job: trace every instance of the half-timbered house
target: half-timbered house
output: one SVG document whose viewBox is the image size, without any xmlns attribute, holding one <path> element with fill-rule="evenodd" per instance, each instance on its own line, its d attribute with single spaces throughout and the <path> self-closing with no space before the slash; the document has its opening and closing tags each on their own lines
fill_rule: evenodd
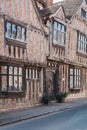
<svg viewBox="0 0 87 130">
<path fill-rule="evenodd" d="M 10 109 L 28 106 L 32 105 L 37 104 L 40 102 L 40 98 L 42 97 L 43 93 L 43 70 L 45 66 L 46 62 L 46 52 L 45 48 L 46 42 L 46 35 L 44 30 L 43 27 L 42 21 L 39 14 L 37 6 L 36 1 L 32 0 L 0 0 L 0 109 Z M 38 1 L 39 5 L 41 4 L 42 8 L 46 6 L 46 3 Z"/>
<path fill-rule="evenodd" d="M 66 0 L 59 2 L 52 5 L 42 10 L 40 10 L 41 15 L 45 28 L 48 29 L 49 35 L 49 40 L 48 45 L 49 47 L 47 59 L 46 76 L 46 89 L 48 92 L 49 93 L 55 93 L 66 92 L 69 94 L 68 95 L 67 99 L 71 99 L 85 97 L 87 96 L 87 50 L 87 1 L 85 0 Z M 50 1 L 48 0 L 48 4 Z"/>
</svg>

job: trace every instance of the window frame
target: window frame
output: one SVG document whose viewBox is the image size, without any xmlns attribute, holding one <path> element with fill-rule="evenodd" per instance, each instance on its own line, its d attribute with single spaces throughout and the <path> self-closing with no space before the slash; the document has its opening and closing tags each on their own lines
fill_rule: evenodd
<svg viewBox="0 0 87 130">
<path fill-rule="evenodd" d="M 23 93 L 24 91 L 24 78 L 23 74 L 24 70 L 24 67 L 20 65 L 16 65 L 8 64 L 10 65 L 6 64 L 0 64 L 0 84 L 1 88 L 0 86 L 0 92 L 5 93 Z M 14 68 L 17 67 L 17 70 L 18 72 L 20 67 L 22 70 L 22 75 L 19 75 L 17 71 L 17 75 L 13 73 L 11 75 L 9 72 L 9 68 L 12 67 L 13 68 L 13 72 L 14 72 Z M 2 82 L 2 77 L 5 76 L 6 76 L 7 88 L 6 90 L 3 90 L 2 85 L 3 87 Z M 6 74 L 2 74 L 1 71 L 1 67 L 2 67 L 5 66 L 7 67 L 7 73 Z M 14 77 L 17 76 L 17 86 L 18 90 L 15 90 L 14 81 Z M 9 90 L 10 86 L 10 81 L 9 77 L 12 76 L 12 80 L 13 86 L 12 84 L 13 90 Z M 22 79 L 22 86 L 20 91 L 19 89 L 19 80 L 20 76 Z"/>
<path fill-rule="evenodd" d="M 14 40 L 25 43 L 27 42 L 27 35 L 26 37 L 27 33 L 27 27 L 24 26 L 20 24 L 16 23 L 12 21 L 6 20 L 5 23 L 5 38 L 11 39 Z M 7 28 L 7 24 L 10 23 L 11 25 L 11 37 L 8 36 L 7 33 L 8 35 Z M 13 30 L 13 25 L 17 26 L 16 27 L 16 35 L 14 39 L 13 37 L 13 32 L 12 28 Z M 17 28 L 20 27 L 21 29 L 21 38 L 18 38 L 18 32 Z M 24 36 L 25 35 L 23 39 L 22 36 L 23 36 L 22 31 L 24 28 L 25 30 Z"/>
<path fill-rule="evenodd" d="M 78 31 L 77 32 L 77 52 L 82 54 L 87 55 L 87 36 Z"/>
<path fill-rule="evenodd" d="M 72 90 L 80 90 L 81 88 L 81 68 L 77 67 L 70 66 L 69 69 L 69 89 Z M 73 80 L 73 87 L 70 86 L 70 81 L 71 77 L 70 79 L 71 76 Z M 73 74 L 70 74 L 70 69 L 74 70 L 73 71 Z M 77 72 L 78 72 L 78 73 L 77 74 Z"/>
<path fill-rule="evenodd" d="M 63 46 L 65 46 L 66 34 L 66 26 L 63 24 L 55 20 L 53 20 L 52 25 L 53 31 L 52 35 L 53 45 L 57 45 L 65 47 Z M 57 40 L 56 41 L 54 37 L 55 37 L 56 34 L 56 36 Z M 54 24 L 55 22 L 56 26 L 55 28 Z M 56 33 L 55 34 L 54 36 L 54 30 Z M 61 40 L 58 41 L 59 38 Z"/>
</svg>

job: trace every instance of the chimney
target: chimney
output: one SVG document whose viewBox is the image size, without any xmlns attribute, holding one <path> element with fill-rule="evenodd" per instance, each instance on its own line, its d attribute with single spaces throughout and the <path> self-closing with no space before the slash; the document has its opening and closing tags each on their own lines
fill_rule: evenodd
<svg viewBox="0 0 87 130">
<path fill-rule="evenodd" d="M 47 6 L 51 6 L 53 4 L 53 0 L 46 0 L 47 2 Z"/>
</svg>

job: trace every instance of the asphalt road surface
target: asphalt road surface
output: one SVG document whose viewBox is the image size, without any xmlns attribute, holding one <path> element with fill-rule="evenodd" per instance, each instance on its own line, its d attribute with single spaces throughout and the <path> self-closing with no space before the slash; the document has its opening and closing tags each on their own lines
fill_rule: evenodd
<svg viewBox="0 0 87 130">
<path fill-rule="evenodd" d="M 21 122 L 16 123 L 7 125 L 6 126 L 2 126 L 1 125 L 0 130 L 87 130 L 87 105 L 85 105 L 80 107 L 74 108 L 70 109 L 72 110 L 67 110 L 65 111 L 52 114 L 41 117 L 35 118 L 30 120 L 26 120 Z"/>
</svg>

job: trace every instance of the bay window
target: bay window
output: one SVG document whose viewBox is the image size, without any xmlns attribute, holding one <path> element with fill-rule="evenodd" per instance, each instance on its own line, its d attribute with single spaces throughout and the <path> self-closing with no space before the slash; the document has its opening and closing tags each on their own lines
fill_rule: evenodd
<svg viewBox="0 0 87 130">
<path fill-rule="evenodd" d="M 6 38 L 10 38 L 23 41 L 26 41 L 26 28 L 20 25 L 19 25 L 6 21 L 5 28 L 6 26 L 6 30 L 5 34 Z"/>
<path fill-rule="evenodd" d="M 65 25 L 62 24 L 58 22 L 54 21 L 53 26 L 53 44 L 64 45 L 65 43 L 65 37 L 66 29 Z"/>
<path fill-rule="evenodd" d="M 87 54 L 87 37 L 79 32 L 78 35 L 77 47 L 77 51 L 83 53 L 83 54 Z"/>
<path fill-rule="evenodd" d="M 80 89 L 81 87 L 81 69 L 72 67 L 70 67 L 69 70 L 69 88 L 72 89 Z"/>
</svg>

